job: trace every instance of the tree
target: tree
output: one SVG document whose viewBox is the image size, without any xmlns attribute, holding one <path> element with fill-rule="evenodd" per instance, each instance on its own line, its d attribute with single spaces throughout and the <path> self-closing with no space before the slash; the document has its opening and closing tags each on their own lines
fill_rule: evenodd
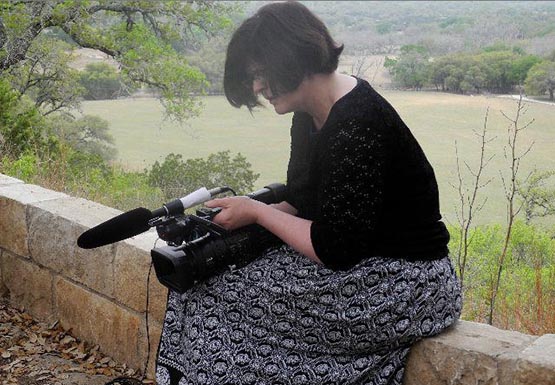
<svg viewBox="0 0 555 385">
<path fill-rule="evenodd" d="M 39 152 L 45 154 L 49 153 L 56 145 L 56 139 L 48 131 L 43 129 L 46 118 L 41 115 L 35 106 L 26 98 L 21 99 L 16 91 L 13 90 L 6 80 L 0 79 L 0 161 L 4 158 L 16 158 L 26 153 L 33 152 Z"/>
<path fill-rule="evenodd" d="M 75 108 L 79 105 L 79 99 L 83 90 L 79 83 L 79 72 L 68 65 L 72 59 L 70 52 L 73 46 L 65 42 L 40 35 L 33 41 L 28 50 L 26 59 L 14 64 L 1 73 L 19 94 L 20 99 L 25 95 L 34 100 L 35 105 L 43 115 L 48 115 L 54 112 Z"/>
<path fill-rule="evenodd" d="M 114 140 L 109 131 L 109 123 L 105 120 L 96 116 L 87 115 L 74 119 L 66 115 L 61 115 L 52 118 L 49 123 L 52 127 L 51 131 L 61 140 L 66 143 L 79 152 L 97 155 L 105 161 L 113 160 L 117 152 L 114 146 Z"/>
<path fill-rule="evenodd" d="M 492 92 L 507 93 L 511 91 L 515 83 L 516 79 L 513 78 L 513 63 L 518 56 L 511 51 L 492 51 L 480 54 L 477 58 L 481 64 L 483 73 L 486 74 L 486 88 Z"/>
<path fill-rule="evenodd" d="M 162 163 L 156 162 L 148 172 L 149 183 L 153 186 L 161 189 L 166 200 L 185 195 L 202 187 L 212 188 L 222 186 L 229 186 L 239 194 L 244 194 L 252 191 L 255 182 L 259 175 L 250 170 L 251 164 L 240 153 L 231 158 L 229 150 L 209 155 L 206 159 L 199 158 L 183 160 L 181 155 L 172 153 L 167 156 Z"/>
<path fill-rule="evenodd" d="M 488 324 L 492 325 L 493 323 L 496 302 L 502 280 L 502 275 L 506 267 L 510 246 L 511 237 L 517 216 L 524 206 L 524 202 L 520 203 L 516 201 L 518 194 L 518 185 L 517 178 L 523 158 L 528 154 L 532 147 L 532 144 L 523 150 L 519 147 L 520 133 L 534 123 L 534 118 L 522 125 L 521 120 L 527 109 L 523 101 L 521 94 L 517 105 L 515 116 L 511 118 L 502 112 L 502 115 L 510 122 L 507 128 L 507 144 L 504 150 L 504 155 L 508 165 L 507 173 L 501 173 L 507 207 L 507 224 L 504 236 L 503 249 L 496 259 L 493 273 L 490 282 L 489 313 L 487 318 Z"/>
<path fill-rule="evenodd" d="M 169 117 L 182 121 L 196 112 L 199 105 L 194 95 L 203 92 L 206 85 L 205 77 L 198 68 L 190 65 L 184 55 L 180 55 L 174 48 L 178 41 L 182 43 L 200 33 L 210 34 L 231 25 L 226 15 L 230 9 L 235 9 L 236 5 L 227 3 L 204 0 L 196 1 L 168 1 L 156 2 L 137 0 L 101 0 L 79 1 L 47 0 L 42 1 L 11 0 L 0 3 L 0 73 L 27 62 L 36 42 L 43 34 L 56 27 L 70 37 L 77 46 L 96 49 L 115 59 L 120 64 L 122 76 L 138 86 L 143 85 L 156 89 Z"/>
<path fill-rule="evenodd" d="M 472 227 L 475 217 L 482 209 L 487 201 L 487 197 L 482 199 L 477 198 L 479 191 L 489 184 L 492 179 L 483 181 L 483 173 L 494 155 L 486 157 L 486 145 L 496 138 L 488 138 L 487 133 L 487 128 L 489 112 L 489 107 L 485 115 L 483 127 L 480 133 L 475 130 L 474 133 L 480 140 L 480 155 L 478 164 L 473 167 L 464 160 L 464 165 L 469 175 L 466 179 L 461 169 L 460 160 L 457 143 L 455 143 L 457 166 L 457 171 L 458 183 L 452 186 L 458 191 L 459 205 L 456 216 L 459 224 L 458 235 L 456 245 L 456 263 L 460 281 L 463 288 L 465 281 L 465 274 L 467 266 L 467 261 L 472 240 Z M 465 180 L 470 178 L 470 183 Z"/>
<path fill-rule="evenodd" d="M 535 65 L 530 69 L 526 78 L 525 85 L 526 92 L 533 95 L 542 95 L 548 92 L 550 101 L 554 101 L 555 85 L 555 62 L 548 61 L 544 61 Z"/>
<path fill-rule="evenodd" d="M 417 89 L 419 91 L 427 80 L 428 76 L 429 66 L 427 50 L 424 47 L 415 45 L 407 45 L 402 47 L 399 57 L 395 59 L 386 58 L 384 66 L 389 69 L 390 73 L 395 81 L 397 83 L 402 87 Z"/>
<path fill-rule="evenodd" d="M 493 49 L 486 49 L 483 53 L 475 54 L 457 53 L 436 58 L 429 66 L 428 81 L 438 89 L 459 93 L 482 92 L 486 90 L 490 92 L 510 92 L 516 86 L 522 84 L 530 68 L 540 59 L 533 55 L 526 55 L 519 50 L 500 50 L 503 46 Z"/>
<path fill-rule="evenodd" d="M 349 74 L 352 75 L 363 78 L 365 78 L 373 83 L 379 71 L 384 65 L 384 59 L 379 58 L 371 60 L 367 51 L 358 51 L 354 56 Z"/>
<path fill-rule="evenodd" d="M 83 97 L 88 100 L 93 100 L 112 99 L 126 93 L 122 89 L 122 84 L 119 76 L 117 72 L 113 67 L 106 63 L 90 63 L 80 75 L 80 83 L 85 90 Z"/>
<path fill-rule="evenodd" d="M 429 81 L 436 87 L 436 90 L 446 91 L 447 87 L 446 80 L 458 67 L 451 56 L 445 56 L 437 59 L 430 64 L 430 68 L 428 73 L 429 77 Z"/>
<path fill-rule="evenodd" d="M 551 177 L 555 176 L 555 170 L 541 172 L 536 169 L 526 180 L 518 184 L 518 194 L 522 200 L 526 223 L 528 224 L 535 218 L 545 217 L 551 215 L 555 215 L 555 189 L 549 186 L 548 181 Z"/>
<path fill-rule="evenodd" d="M 511 74 L 512 78 L 517 85 L 523 85 L 530 69 L 536 64 L 542 61 L 538 56 L 534 55 L 522 55 L 513 61 L 512 65 Z"/>
<path fill-rule="evenodd" d="M 469 93 L 473 92 L 480 93 L 484 86 L 486 81 L 486 77 L 483 73 L 479 65 L 472 65 L 466 72 L 462 81 L 460 84 L 460 88 L 462 92 Z"/>
<path fill-rule="evenodd" d="M 190 62 L 201 70 L 205 74 L 209 84 L 207 89 L 210 94 L 223 94 L 223 81 L 225 57 L 227 38 L 226 36 L 217 36 L 202 44 L 201 47 L 196 52 L 189 54 Z"/>
</svg>

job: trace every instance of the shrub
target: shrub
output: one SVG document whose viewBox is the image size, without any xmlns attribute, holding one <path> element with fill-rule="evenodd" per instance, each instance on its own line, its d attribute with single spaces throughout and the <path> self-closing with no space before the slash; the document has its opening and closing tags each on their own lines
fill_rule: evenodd
<svg viewBox="0 0 555 385">
<path fill-rule="evenodd" d="M 555 332 L 555 241 L 547 231 L 521 221 L 516 221 L 514 225 L 495 309 L 497 326 L 507 329 L 515 329 L 534 334 L 551 333 Z M 481 322 L 486 322 L 491 296 L 491 281 L 496 273 L 496 263 L 503 246 L 505 231 L 501 225 L 479 226 L 471 230 L 467 269 L 465 274 L 463 318 Z M 453 251 L 458 243 L 459 231 L 456 227 L 450 227 L 452 237 L 450 245 Z"/>
<path fill-rule="evenodd" d="M 162 163 L 156 162 L 148 172 L 148 176 L 151 186 L 160 188 L 166 200 L 185 195 L 201 187 L 213 188 L 220 186 L 229 186 L 239 194 L 244 194 L 253 190 L 254 183 L 259 176 L 251 171 L 251 165 L 240 153 L 231 158 L 229 150 L 210 155 L 206 159 L 200 158 L 182 160 L 182 155 L 169 154 Z"/>
<path fill-rule="evenodd" d="M 25 98 L 19 98 L 17 94 L 5 80 L 0 80 L 0 154 L 3 156 L 8 156 L 16 158 L 25 153 L 42 152 L 49 152 L 56 149 L 57 141 L 45 128 L 45 119 L 33 105 Z"/>
</svg>

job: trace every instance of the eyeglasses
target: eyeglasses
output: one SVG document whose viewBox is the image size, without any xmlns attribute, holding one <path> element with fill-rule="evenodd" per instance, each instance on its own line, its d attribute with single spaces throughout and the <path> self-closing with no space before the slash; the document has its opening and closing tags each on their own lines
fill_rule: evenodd
<svg viewBox="0 0 555 385">
<path fill-rule="evenodd" d="M 255 65 L 251 65 L 247 67 L 246 74 L 246 80 L 249 84 L 253 84 L 251 83 L 256 80 L 260 81 L 266 79 L 265 73 L 264 69 L 260 66 Z"/>
</svg>

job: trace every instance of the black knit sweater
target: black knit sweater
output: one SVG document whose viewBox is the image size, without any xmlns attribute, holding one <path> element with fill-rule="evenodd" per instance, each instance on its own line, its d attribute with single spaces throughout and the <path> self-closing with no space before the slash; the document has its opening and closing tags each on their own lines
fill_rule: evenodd
<svg viewBox="0 0 555 385">
<path fill-rule="evenodd" d="M 357 79 L 358 84 L 353 90 L 336 102 L 321 130 L 315 132 L 311 116 L 304 113 L 294 113 L 291 131 L 291 151 L 287 177 L 288 196 L 286 200 L 299 211 L 299 216 L 313 221 L 311 228 L 311 238 L 316 254 L 324 264 L 333 269 L 345 269 L 370 256 L 381 256 L 412 259 L 437 259 L 448 255 L 449 233 L 441 220 L 437 184 L 433 170 L 417 141 L 391 105 L 364 80 Z"/>
</svg>

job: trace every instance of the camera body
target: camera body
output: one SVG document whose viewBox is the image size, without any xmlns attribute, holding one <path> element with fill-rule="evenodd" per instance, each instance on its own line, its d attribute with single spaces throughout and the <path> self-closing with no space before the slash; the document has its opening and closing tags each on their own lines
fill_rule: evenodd
<svg viewBox="0 0 555 385">
<path fill-rule="evenodd" d="M 260 226 L 253 224 L 229 232 L 211 220 L 221 209 L 199 208 L 194 215 L 182 214 L 154 219 L 150 226 L 155 226 L 161 239 L 167 242 L 167 246 L 158 247 L 151 250 L 151 255 L 154 267 L 158 280 L 167 287 L 180 293 L 184 292 L 199 282 L 204 280 L 227 269 L 243 267 L 258 257 L 263 251 L 272 246 L 279 245 L 281 240 Z M 265 203 L 276 203 L 283 200 L 285 193 L 285 186 L 281 184 L 271 184 L 263 189 L 248 195 L 252 199 L 259 200 Z"/>
</svg>

